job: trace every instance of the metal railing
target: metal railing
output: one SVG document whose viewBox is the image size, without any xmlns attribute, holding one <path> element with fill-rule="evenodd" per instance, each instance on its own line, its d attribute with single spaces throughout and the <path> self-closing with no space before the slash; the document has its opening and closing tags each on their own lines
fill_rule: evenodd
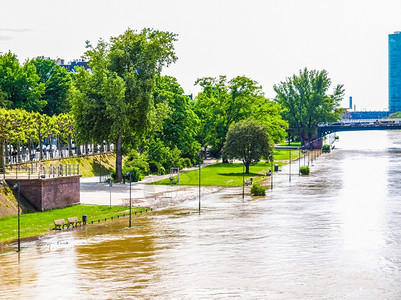
<svg viewBox="0 0 401 300">
<path fill-rule="evenodd" d="M 7 165 L 3 170 L 3 178 L 8 179 L 31 179 L 52 178 L 70 176 L 75 176 L 79 175 L 79 164 L 43 164 L 36 162 L 32 162 L 27 164 Z"/>
</svg>

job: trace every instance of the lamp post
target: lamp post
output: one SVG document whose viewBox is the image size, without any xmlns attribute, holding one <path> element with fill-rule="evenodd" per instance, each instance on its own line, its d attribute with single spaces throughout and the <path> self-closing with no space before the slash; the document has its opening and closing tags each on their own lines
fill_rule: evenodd
<svg viewBox="0 0 401 300">
<path fill-rule="evenodd" d="M 108 179 L 110 194 L 110 209 L 111 207 L 111 201 L 112 187 L 112 183 L 111 178 Z"/>
<path fill-rule="evenodd" d="M 17 252 L 20 252 L 20 183 L 18 183 L 13 186 L 13 189 L 16 189 L 18 192 L 17 201 L 18 207 L 18 248 Z"/>
<path fill-rule="evenodd" d="M 131 202 L 132 196 L 131 198 L 132 193 L 131 184 L 132 178 L 132 174 L 130 170 L 126 175 L 127 176 L 129 175 L 130 182 L 130 186 L 129 201 L 129 227 L 131 227 Z"/>
<path fill-rule="evenodd" d="M 200 214 L 201 206 L 201 162 L 199 162 L 199 212 Z"/>
<path fill-rule="evenodd" d="M 289 150 L 289 182 L 291 182 L 291 150 Z"/>
<path fill-rule="evenodd" d="M 244 168 L 245 162 L 244 164 L 245 157 L 243 160 L 243 185 L 242 198 L 244 201 L 244 186 L 245 182 L 244 177 Z"/>
</svg>

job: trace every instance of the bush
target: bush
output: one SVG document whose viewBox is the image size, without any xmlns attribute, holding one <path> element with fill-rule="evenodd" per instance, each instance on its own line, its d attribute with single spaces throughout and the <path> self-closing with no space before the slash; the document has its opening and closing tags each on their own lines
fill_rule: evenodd
<svg viewBox="0 0 401 300">
<path fill-rule="evenodd" d="M 188 158 L 181 158 L 180 160 L 180 164 L 182 169 L 185 168 L 191 168 L 193 166 L 191 160 Z"/>
<path fill-rule="evenodd" d="M 310 170 L 309 166 L 302 166 L 301 168 L 300 166 L 300 171 L 301 175 L 308 175 L 310 174 Z"/>
<path fill-rule="evenodd" d="M 141 155 L 135 150 L 134 150 L 129 153 L 127 157 L 124 161 L 124 167 L 126 167 L 129 169 L 131 169 L 135 167 L 139 169 L 143 175 L 148 175 L 149 173 L 149 163 L 148 163 L 146 154 L 141 154 Z"/>
<path fill-rule="evenodd" d="M 330 145 L 323 145 L 322 148 L 322 152 L 327 153 L 329 153 L 331 150 Z"/>
<path fill-rule="evenodd" d="M 260 183 L 254 182 L 252 185 L 251 190 L 250 190 L 252 195 L 257 196 L 265 196 L 266 194 L 266 187 L 259 184 Z"/>
<path fill-rule="evenodd" d="M 136 167 L 130 167 L 124 166 L 122 170 L 123 174 L 123 176 L 129 183 L 130 177 L 130 175 L 127 173 L 131 172 L 131 177 L 132 182 L 136 182 L 141 181 L 144 177 L 144 175 L 140 169 Z"/>
</svg>

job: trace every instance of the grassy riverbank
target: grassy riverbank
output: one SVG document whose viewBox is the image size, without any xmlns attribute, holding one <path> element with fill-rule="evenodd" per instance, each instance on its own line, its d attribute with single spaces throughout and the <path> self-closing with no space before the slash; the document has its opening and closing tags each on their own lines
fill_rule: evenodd
<svg viewBox="0 0 401 300">
<path fill-rule="evenodd" d="M 243 163 L 219 163 L 208 166 L 201 169 L 201 186 L 242 186 L 243 174 Z M 248 180 L 252 177 L 254 181 L 258 181 L 264 179 L 267 171 L 271 170 L 272 164 L 271 162 L 260 162 L 250 167 L 250 173 L 244 174 L 245 180 Z M 199 170 L 194 170 L 180 174 L 180 182 L 184 185 L 199 185 Z M 273 152 L 274 160 L 273 164 L 280 166 L 287 164 L 290 158 L 288 150 L 277 150 Z M 165 185 L 170 184 L 169 178 L 152 183 L 157 184 Z M 299 151 L 291 151 L 291 160 L 296 160 L 299 156 Z"/>
<path fill-rule="evenodd" d="M 109 206 L 99 206 L 77 205 L 71 207 L 60 209 L 56 209 L 43 212 L 24 214 L 20 216 L 21 238 L 31 237 L 51 232 L 54 227 L 54 220 L 61 219 L 65 219 L 66 222 L 68 217 L 78 217 L 81 221 L 82 215 L 87 215 L 87 221 L 89 222 L 112 217 L 116 217 L 118 215 L 127 214 L 129 207 L 122 207 L 114 206 L 110 208 Z M 17 239 L 17 227 L 18 221 L 17 216 L 0 218 L 0 244 L 9 242 L 9 241 Z M 146 210 L 146 208 L 132 208 L 132 214 Z"/>
</svg>

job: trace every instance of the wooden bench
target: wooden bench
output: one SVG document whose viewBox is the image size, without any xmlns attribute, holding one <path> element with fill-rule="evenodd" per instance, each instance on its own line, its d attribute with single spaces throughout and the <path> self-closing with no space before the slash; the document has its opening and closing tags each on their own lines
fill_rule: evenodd
<svg viewBox="0 0 401 300">
<path fill-rule="evenodd" d="M 80 219 L 79 221 L 77 217 L 69 217 L 71 218 L 67 218 L 68 222 L 69 225 L 77 227 L 79 223 L 80 227 L 82 225 L 82 221 Z"/>
<path fill-rule="evenodd" d="M 54 220 L 55 229 L 60 229 L 61 231 L 61 225 L 64 229 L 65 226 L 69 227 L 69 225 L 70 224 L 66 223 L 64 219 L 57 219 L 59 220 Z"/>
</svg>

